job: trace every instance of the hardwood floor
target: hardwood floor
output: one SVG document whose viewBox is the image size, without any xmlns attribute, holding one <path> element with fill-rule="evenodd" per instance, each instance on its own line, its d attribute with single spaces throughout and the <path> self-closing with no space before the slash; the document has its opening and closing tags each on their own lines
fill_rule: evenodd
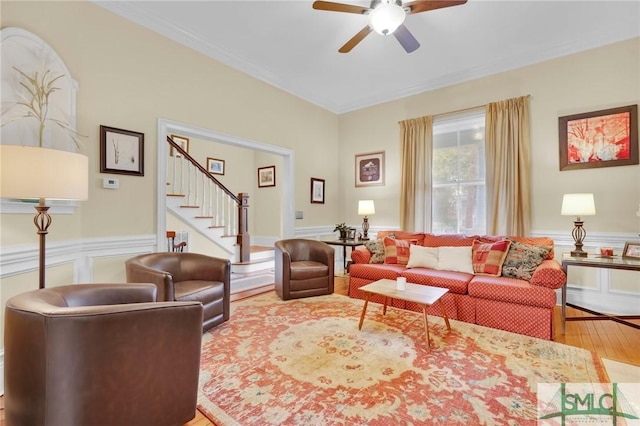
<svg viewBox="0 0 640 426">
<path fill-rule="evenodd" d="M 560 308 L 556 306 L 555 315 L 556 332 L 555 341 L 569 345 L 586 349 L 595 352 L 602 358 L 607 358 L 617 361 L 640 366 L 640 353 L 637 349 L 640 343 L 640 330 L 629 327 L 610 321 L 575 321 L 567 322 L 565 335 L 561 335 L 561 313 Z M 338 294 L 347 295 L 348 285 L 348 276 L 336 277 L 334 292 Z M 184 425 L 186 426 L 215 426 L 198 410 L 194 419 Z M 587 315 L 579 311 L 568 308 L 568 316 Z M 0 426 L 4 425 L 4 412 L 0 408 Z M 0 407 L 3 407 L 4 400 L 0 397 Z M 640 324 L 639 319 L 636 323 Z"/>
</svg>

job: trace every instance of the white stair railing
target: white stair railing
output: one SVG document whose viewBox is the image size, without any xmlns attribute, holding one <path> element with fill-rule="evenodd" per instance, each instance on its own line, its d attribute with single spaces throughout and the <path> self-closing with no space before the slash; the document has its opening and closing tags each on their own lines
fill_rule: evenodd
<svg viewBox="0 0 640 426">
<path fill-rule="evenodd" d="M 167 194 L 184 196 L 182 205 L 186 207 L 197 208 L 199 213 L 195 216 L 206 217 L 211 217 L 210 227 L 223 227 L 225 236 L 232 236 L 240 234 L 239 213 L 238 209 L 242 202 L 210 174 L 187 153 L 169 138 L 166 139 L 173 149 L 168 150 L 174 154 L 168 157 L 167 173 L 171 175 L 167 177 Z M 241 247 L 241 257 L 249 257 L 248 247 Z M 248 235 L 245 230 L 247 224 L 243 224 L 244 232 L 244 238 L 239 237 L 238 240 L 244 240 L 248 242 Z M 241 194 L 240 198 L 249 196 Z"/>
</svg>

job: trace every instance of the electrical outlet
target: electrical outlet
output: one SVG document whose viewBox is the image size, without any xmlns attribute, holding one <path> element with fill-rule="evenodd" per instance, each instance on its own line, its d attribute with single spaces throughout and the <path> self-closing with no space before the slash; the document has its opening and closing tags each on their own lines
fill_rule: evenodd
<svg viewBox="0 0 640 426">
<path fill-rule="evenodd" d="M 295 218 L 298 219 L 303 219 L 303 211 L 296 211 L 295 214 Z"/>
</svg>

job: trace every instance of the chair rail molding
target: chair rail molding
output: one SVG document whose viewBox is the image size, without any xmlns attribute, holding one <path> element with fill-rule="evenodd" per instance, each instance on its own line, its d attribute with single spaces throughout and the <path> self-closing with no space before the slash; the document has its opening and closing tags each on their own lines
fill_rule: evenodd
<svg viewBox="0 0 640 426">
<path fill-rule="evenodd" d="M 140 254 L 158 250 L 156 244 L 157 239 L 155 235 L 138 235 L 136 236 L 110 237 L 56 241 L 48 244 L 47 251 L 46 266 L 51 267 L 66 264 L 74 264 L 74 282 L 93 282 L 93 259 Z M 0 279 L 22 274 L 38 270 L 39 249 L 37 244 L 2 247 L 2 255 L 0 259 Z"/>
</svg>

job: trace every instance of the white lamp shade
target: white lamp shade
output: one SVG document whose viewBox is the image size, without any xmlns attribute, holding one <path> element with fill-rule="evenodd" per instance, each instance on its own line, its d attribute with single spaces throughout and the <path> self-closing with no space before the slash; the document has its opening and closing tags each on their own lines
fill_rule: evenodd
<svg viewBox="0 0 640 426">
<path fill-rule="evenodd" d="M 375 214 L 375 210 L 374 201 L 372 200 L 359 200 L 358 205 L 358 215 L 371 215 Z"/>
<path fill-rule="evenodd" d="M 86 200 L 88 196 L 88 160 L 87 156 L 67 151 L 29 146 L 9 145 L 0 145 L 0 162 L 1 166 L 0 181 L 0 197 L 4 198 L 70 200 Z"/>
<path fill-rule="evenodd" d="M 596 213 L 593 193 L 580 193 L 578 194 L 564 194 L 561 211 L 561 215 L 576 216 L 582 216 L 595 215 Z"/>
<path fill-rule="evenodd" d="M 372 11 L 369 16 L 369 26 L 377 33 L 383 35 L 387 35 L 391 34 L 404 22 L 406 15 L 403 8 L 394 3 L 389 3 L 384 1 Z"/>
</svg>

